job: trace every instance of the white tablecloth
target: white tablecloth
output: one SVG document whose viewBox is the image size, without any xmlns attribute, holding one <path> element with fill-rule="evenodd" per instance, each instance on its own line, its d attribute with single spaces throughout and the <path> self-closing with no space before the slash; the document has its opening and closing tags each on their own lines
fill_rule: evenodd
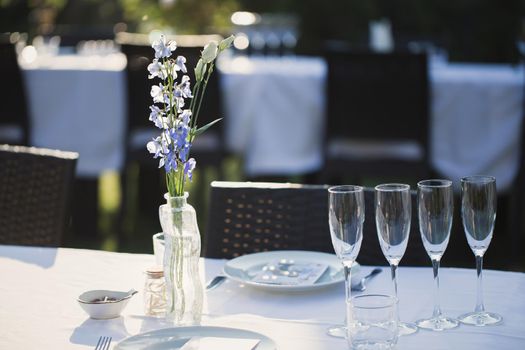
<svg viewBox="0 0 525 350">
<path fill-rule="evenodd" d="M 127 254 L 85 250 L 0 246 L 0 349 L 93 349 L 100 335 L 113 336 L 114 344 L 128 336 L 155 329 L 170 327 L 161 320 L 143 316 L 142 291 L 144 280 L 143 271 L 155 262 L 152 255 Z M 227 280 L 223 285 L 206 293 L 203 324 L 240 328 L 262 333 L 273 339 L 280 350 L 295 349 L 313 350 L 328 349 L 348 349 L 345 340 L 327 336 L 325 332 L 328 326 L 340 323 L 344 318 L 344 292 L 342 284 L 316 292 L 287 294 L 261 291 Z M 503 314 L 504 320 L 502 325 L 480 328 L 463 325 L 456 329 L 440 333 L 421 330 L 414 335 L 400 338 L 397 349 L 521 349 L 525 347 L 525 274 L 496 271 L 484 271 L 484 292 L 486 309 Z M 431 315 L 433 299 L 432 273 L 430 268 L 401 268 L 399 272 L 400 312 L 402 320 L 411 321 Z M 447 315 L 456 316 L 474 308 L 476 279 L 474 270 L 443 268 L 441 272 L 442 308 Z M 139 294 L 133 297 L 121 317 L 110 320 L 90 320 L 75 300 L 85 290 L 102 289 L 129 290 L 131 288 L 139 289 Z M 389 293 L 391 289 L 389 272 L 386 270 L 369 283 L 367 292 Z M 208 280 L 220 272 L 225 261 L 221 260 L 202 259 L 202 280 Z M 370 267 L 361 267 L 365 274 Z"/>
<path fill-rule="evenodd" d="M 222 73 L 223 91 L 225 97 L 227 140 L 231 149 L 244 155 L 247 170 L 249 175 L 284 174 L 292 175 L 320 169 L 322 163 L 323 117 L 325 108 L 324 87 L 326 76 L 326 64 L 321 58 L 238 58 L 225 60 L 218 65 Z M 463 176 L 475 174 L 488 174 L 496 176 L 499 190 L 507 188 L 514 178 L 518 166 L 519 128 L 522 118 L 524 71 L 519 67 L 504 65 L 440 64 L 430 67 L 431 95 L 431 161 L 435 168 L 445 176 L 455 180 Z"/>
<path fill-rule="evenodd" d="M 121 53 L 101 56 L 62 55 L 51 57 L 39 57 L 31 63 L 21 61 L 29 105 L 31 129 L 30 142 L 33 146 L 75 151 L 80 154 L 77 166 L 77 173 L 84 177 L 96 177 L 106 170 L 120 170 L 123 162 L 123 144 L 125 120 L 125 97 L 126 91 L 124 70 L 126 65 L 126 57 Z"/>
<path fill-rule="evenodd" d="M 229 149 L 245 155 L 245 170 L 248 175 L 298 174 L 318 170 L 322 162 L 322 148 L 325 98 L 323 78 L 326 74 L 326 66 L 321 59 L 298 58 L 275 61 L 262 59 L 249 59 L 245 57 L 239 57 L 232 60 L 221 60 L 218 65 L 223 75 L 221 80 L 225 105 L 226 142 Z"/>
</svg>

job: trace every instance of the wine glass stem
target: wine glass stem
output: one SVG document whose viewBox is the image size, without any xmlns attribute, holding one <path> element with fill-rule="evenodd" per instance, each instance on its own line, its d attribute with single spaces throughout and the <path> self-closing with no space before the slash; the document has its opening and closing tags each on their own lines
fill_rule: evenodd
<svg viewBox="0 0 525 350">
<path fill-rule="evenodd" d="M 351 298 L 351 269 L 353 262 L 351 261 L 344 261 L 343 263 L 345 282 L 345 290 L 346 302 L 349 303 Z"/>
<path fill-rule="evenodd" d="M 397 278 L 396 273 L 398 265 L 396 264 L 392 264 L 390 265 L 391 269 L 391 276 L 394 290 L 394 294 L 396 298 L 398 297 L 397 282 Z"/>
<path fill-rule="evenodd" d="M 442 314 L 441 307 L 440 309 L 439 287 L 439 274 L 440 260 L 438 259 L 432 259 L 432 263 L 434 280 L 435 284 L 434 297 L 434 305 L 433 318 L 439 318 Z"/>
<path fill-rule="evenodd" d="M 481 255 L 476 255 L 476 259 L 477 281 L 477 300 L 475 312 L 482 312 L 486 309 L 484 309 L 482 283 L 483 256 Z"/>
</svg>

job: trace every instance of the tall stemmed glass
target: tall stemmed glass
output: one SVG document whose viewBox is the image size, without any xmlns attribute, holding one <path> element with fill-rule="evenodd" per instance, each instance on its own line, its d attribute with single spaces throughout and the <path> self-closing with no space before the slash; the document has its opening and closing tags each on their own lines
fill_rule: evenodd
<svg viewBox="0 0 525 350">
<path fill-rule="evenodd" d="M 496 181 L 495 177 L 478 175 L 474 176 L 465 177 L 461 179 L 462 205 L 462 217 L 464 230 L 469 244 L 475 256 L 478 281 L 477 282 L 477 299 L 475 311 L 461 316 L 458 319 L 463 323 L 478 326 L 493 325 L 502 321 L 502 317 L 497 314 L 485 311 L 483 302 L 482 281 L 482 268 L 483 256 L 487 249 L 492 239 L 496 216 L 497 197 L 496 188 Z"/>
<path fill-rule="evenodd" d="M 425 180 L 418 183 L 418 206 L 419 226 L 420 232 L 424 247 L 432 262 L 435 285 L 434 298 L 434 308 L 432 317 L 420 320 L 416 322 L 418 327 L 436 331 L 440 331 L 454 328 L 458 326 L 458 321 L 454 319 L 443 316 L 440 305 L 439 296 L 439 271 L 440 261 L 448 245 L 453 218 L 453 193 L 452 182 L 448 180 Z"/>
<path fill-rule="evenodd" d="M 362 240 L 363 224 L 365 217 L 364 192 L 362 187 L 349 185 L 337 186 L 328 188 L 329 196 L 329 224 L 332 243 L 336 254 L 343 266 L 345 279 L 345 287 L 346 303 L 350 303 L 351 293 L 351 268 L 356 259 L 360 249 Z M 338 337 L 344 337 L 346 332 L 346 325 L 339 325 L 328 329 L 328 334 Z"/>
<path fill-rule="evenodd" d="M 398 297 L 397 286 L 397 278 L 396 274 L 397 268 L 406 250 L 410 229 L 412 207 L 411 202 L 410 186 L 405 184 L 383 184 L 375 187 L 375 215 L 377 232 L 382 251 L 390 266 L 394 291 L 396 298 Z M 399 335 L 405 335 L 414 333 L 418 330 L 415 324 L 399 322 Z"/>
</svg>

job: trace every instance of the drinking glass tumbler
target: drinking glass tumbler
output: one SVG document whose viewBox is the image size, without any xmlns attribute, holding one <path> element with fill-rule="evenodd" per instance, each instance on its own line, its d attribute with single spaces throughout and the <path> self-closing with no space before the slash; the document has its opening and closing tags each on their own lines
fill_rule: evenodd
<svg viewBox="0 0 525 350">
<path fill-rule="evenodd" d="M 377 294 L 372 294 L 368 295 L 361 295 L 353 297 L 347 305 L 347 340 L 351 349 L 357 349 L 361 350 L 368 349 L 392 349 L 397 342 L 399 328 L 397 310 L 397 299 L 392 296 Z"/>
</svg>

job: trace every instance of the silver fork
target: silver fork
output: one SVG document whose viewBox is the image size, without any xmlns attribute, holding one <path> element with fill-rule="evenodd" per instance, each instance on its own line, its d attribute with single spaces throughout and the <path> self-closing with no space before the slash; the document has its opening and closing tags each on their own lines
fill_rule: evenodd
<svg viewBox="0 0 525 350">
<path fill-rule="evenodd" d="M 95 350 L 109 350 L 110 345 L 112 340 L 112 337 L 110 337 L 100 336 L 99 340 L 95 348 Z"/>
</svg>

